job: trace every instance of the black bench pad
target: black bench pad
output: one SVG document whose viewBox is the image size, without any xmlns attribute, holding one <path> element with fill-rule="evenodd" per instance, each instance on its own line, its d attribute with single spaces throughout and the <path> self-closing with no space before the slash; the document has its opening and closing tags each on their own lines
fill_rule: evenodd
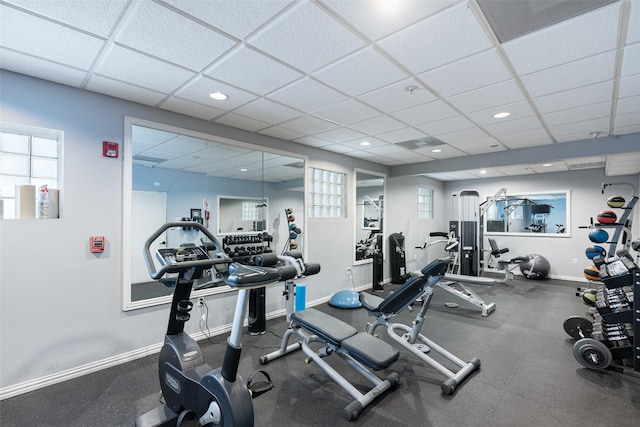
<svg viewBox="0 0 640 427">
<path fill-rule="evenodd" d="M 356 360 L 375 370 L 387 368 L 399 358 L 399 352 L 387 343 L 367 333 L 358 333 L 356 329 L 350 325 L 325 313 L 312 308 L 308 308 L 302 311 L 292 313 L 290 319 L 295 324 L 307 330 L 333 346 L 340 348 Z"/>
<path fill-rule="evenodd" d="M 372 369 L 377 371 L 388 367 L 398 360 L 399 356 L 399 351 L 387 343 L 367 333 L 361 332 L 343 341 L 341 348 L 352 357 L 356 360 L 366 365 Z"/>
<path fill-rule="evenodd" d="M 292 313 L 290 317 L 291 321 L 318 336 L 325 341 L 335 346 L 339 346 L 341 342 L 350 337 L 357 334 L 357 330 L 352 326 L 327 314 L 312 308 L 308 308 L 301 311 Z"/>
</svg>

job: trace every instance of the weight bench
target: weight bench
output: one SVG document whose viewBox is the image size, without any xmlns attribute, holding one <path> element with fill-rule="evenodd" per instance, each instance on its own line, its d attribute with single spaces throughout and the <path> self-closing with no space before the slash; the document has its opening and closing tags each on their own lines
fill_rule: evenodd
<svg viewBox="0 0 640 427">
<path fill-rule="evenodd" d="M 491 286 L 498 282 L 496 279 L 481 277 L 447 273 L 444 275 L 443 280 L 435 284 L 435 285 L 472 304 L 482 309 L 482 316 L 486 317 L 497 308 L 495 303 L 487 303 L 471 289 L 465 285 L 468 284 Z"/>
<path fill-rule="evenodd" d="M 441 385 L 442 394 L 452 395 L 458 386 L 473 372 L 479 368 L 481 364 L 479 358 L 474 358 L 469 362 L 465 362 L 457 357 L 422 334 L 421 330 L 424 324 L 426 313 L 432 297 L 432 288 L 445 274 L 451 260 L 449 257 L 433 261 L 422 269 L 419 275 L 414 275 L 402 286 L 384 299 L 378 296 L 366 293 L 360 293 L 360 300 L 369 315 L 376 317 L 376 321 L 372 323 L 367 323 L 365 330 L 372 337 L 378 327 L 385 326 L 390 337 L 424 362 L 448 378 Z M 422 297 L 423 303 L 411 327 L 398 323 L 390 323 L 390 319 L 409 306 L 417 299 Z M 456 367 L 454 372 L 428 354 L 431 350 Z"/>
<path fill-rule="evenodd" d="M 287 280 L 285 284 L 284 296 L 289 326 L 283 337 L 280 349 L 261 357 L 260 364 L 264 365 L 278 358 L 301 349 L 307 356 L 306 362 L 314 362 L 354 399 L 343 410 L 342 415 L 348 421 L 354 421 L 367 405 L 372 403 L 375 398 L 399 384 L 399 374 L 393 373 L 382 379 L 372 372 L 388 368 L 399 358 L 399 352 L 389 344 L 367 333 L 359 332 L 351 325 L 313 308 L 293 312 L 293 295 L 295 287 L 293 280 Z M 363 393 L 334 369 L 325 359 L 332 354 L 336 354 L 374 385 L 371 389 Z M 295 266 L 299 277 L 319 271 L 319 264 L 305 264 L 299 252 L 277 257 L 282 264 Z M 301 340 L 289 345 L 289 341 L 295 334 Z"/>
<path fill-rule="evenodd" d="M 509 259 L 498 259 L 503 254 L 509 252 L 509 248 L 499 248 L 495 240 L 496 239 L 488 238 L 489 243 L 491 247 L 490 257 L 488 266 L 505 272 L 504 278 L 496 281 L 496 283 L 505 283 L 509 280 L 513 280 L 513 275 L 512 270 L 518 267 L 523 262 L 528 261 L 528 257 L 516 257 Z"/>
</svg>

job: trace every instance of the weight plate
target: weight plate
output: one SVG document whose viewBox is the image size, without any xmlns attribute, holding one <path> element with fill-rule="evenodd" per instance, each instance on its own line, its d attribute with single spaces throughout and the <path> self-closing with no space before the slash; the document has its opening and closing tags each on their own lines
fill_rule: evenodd
<svg viewBox="0 0 640 427">
<path fill-rule="evenodd" d="M 585 338 L 577 341 L 574 345 L 573 350 L 573 354 L 577 361 L 583 366 L 590 369 L 601 370 L 608 368 L 613 359 L 610 349 L 606 345 L 601 342 L 591 338 Z"/>
<path fill-rule="evenodd" d="M 591 336 L 593 329 L 592 322 L 588 319 L 578 316 L 571 316 L 565 320 L 563 325 L 566 333 L 575 339 L 587 338 Z"/>
</svg>

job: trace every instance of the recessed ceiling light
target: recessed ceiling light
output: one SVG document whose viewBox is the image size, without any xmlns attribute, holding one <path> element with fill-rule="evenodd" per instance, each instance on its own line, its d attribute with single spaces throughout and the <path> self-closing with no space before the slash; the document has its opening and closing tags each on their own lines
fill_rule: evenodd
<svg viewBox="0 0 640 427">
<path fill-rule="evenodd" d="M 546 163 L 541 166 L 545 167 L 549 167 L 552 166 L 552 163 Z"/>
<path fill-rule="evenodd" d="M 213 92 L 209 94 L 210 97 L 215 100 L 222 101 L 226 100 L 229 98 L 228 95 L 225 94 L 220 92 Z"/>
<path fill-rule="evenodd" d="M 432 152 L 435 153 L 439 153 L 443 151 L 443 150 L 439 148 L 432 149 Z"/>
<path fill-rule="evenodd" d="M 493 115 L 493 117 L 497 119 L 504 118 L 509 116 L 512 114 L 509 112 L 500 112 Z"/>
<path fill-rule="evenodd" d="M 487 170 L 480 170 L 479 173 L 482 174 L 486 174 L 487 172 Z"/>
<path fill-rule="evenodd" d="M 249 169 L 245 168 L 242 168 L 240 170 L 243 172 L 245 172 Z"/>
<path fill-rule="evenodd" d="M 364 141 L 359 144 L 362 146 L 367 146 L 371 145 L 371 143 L 367 141 Z"/>
</svg>

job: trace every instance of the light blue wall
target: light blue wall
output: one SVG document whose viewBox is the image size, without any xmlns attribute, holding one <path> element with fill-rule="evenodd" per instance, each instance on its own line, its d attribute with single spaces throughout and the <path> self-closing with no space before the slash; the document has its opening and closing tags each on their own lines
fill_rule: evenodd
<svg viewBox="0 0 640 427">
<path fill-rule="evenodd" d="M 122 277 L 122 191 L 123 159 L 108 159 L 101 156 L 102 140 L 119 142 L 123 153 L 125 115 L 132 117 L 241 141 L 290 153 L 309 156 L 309 165 L 346 172 L 351 183 L 354 167 L 386 173 L 387 167 L 266 136 L 227 127 L 162 110 L 0 70 L 0 117 L 2 121 L 64 131 L 63 173 L 64 185 L 61 192 L 62 218 L 55 220 L 4 220 L 0 221 L 0 373 L 0 396 L 11 395 L 12 390 L 23 390 L 99 366 L 106 360 L 117 364 L 120 356 L 143 355 L 149 349 L 155 350 L 163 338 L 168 314 L 168 305 L 123 312 Z M 309 220 L 303 230 L 302 245 L 308 245 L 308 260 L 322 263 L 323 269 L 319 275 L 308 278 L 307 302 L 328 297 L 343 287 L 346 268 L 353 262 L 353 216 L 341 221 Z M 206 298 L 210 309 L 209 326 L 213 328 L 231 324 L 235 293 Z M 280 287 L 271 287 L 267 299 L 267 312 L 283 308 Z M 89 253 L 89 238 L 94 235 L 106 236 L 106 251 L 99 255 Z M 304 216 L 304 206 L 299 202 L 294 206 L 277 206 L 272 221 L 287 207 L 292 207 L 298 217 Z M 197 333 L 197 322 L 189 322 L 187 332 Z"/>
</svg>

